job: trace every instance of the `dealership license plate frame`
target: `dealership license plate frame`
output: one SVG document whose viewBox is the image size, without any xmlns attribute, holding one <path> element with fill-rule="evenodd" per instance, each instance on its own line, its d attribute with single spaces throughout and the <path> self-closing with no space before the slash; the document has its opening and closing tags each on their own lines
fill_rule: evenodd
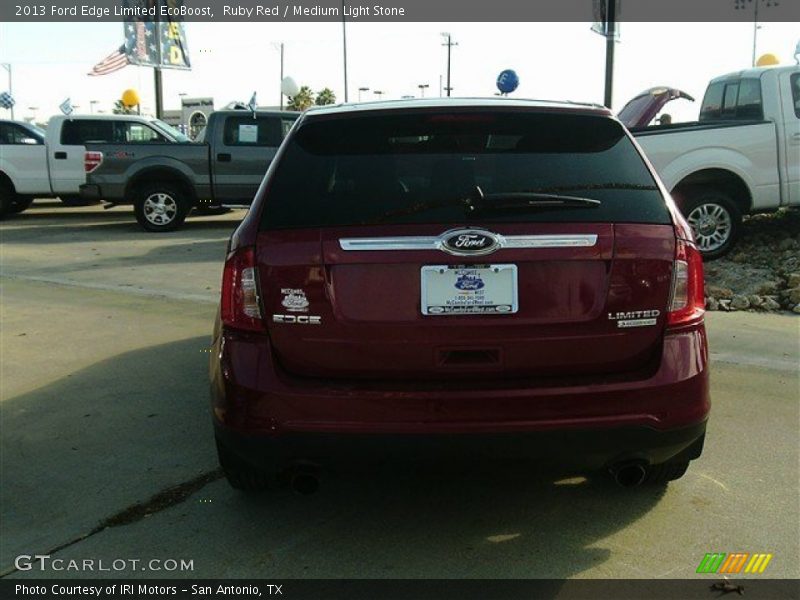
<svg viewBox="0 0 800 600">
<path fill-rule="evenodd" d="M 518 312 L 518 272 L 516 264 L 482 264 L 478 265 L 425 265 L 421 267 L 421 311 L 423 316 L 494 315 L 510 315 Z M 441 287 L 455 288 L 459 275 L 474 271 L 485 284 L 480 290 L 465 290 L 452 292 L 454 300 L 457 296 L 461 296 L 466 300 L 481 295 L 485 297 L 487 291 L 492 295 L 481 303 L 467 304 L 454 303 L 448 307 L 445 303 L 432 300 L 431 295 L 447 296 L 447 292 L 442 292 Z M 482 289 L 484 294 L 479 293 Z"/>
</svg>

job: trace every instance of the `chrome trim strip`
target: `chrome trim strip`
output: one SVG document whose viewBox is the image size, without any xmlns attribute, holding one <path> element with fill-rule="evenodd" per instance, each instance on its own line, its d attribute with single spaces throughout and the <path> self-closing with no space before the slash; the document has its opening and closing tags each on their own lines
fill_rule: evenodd
<svg viewBox="0 0 800 600">
<path fill-rule="evenodd" d="M 398 250 L 442 250 L 444 235 L 439 237 L 427 236 L 387 237 L 379 238 L 343 238 L 339 240 L 341 249 L 347 251 L 375 251 Z M 557 235 L 496 236 L 498 241 L 498 249 L 554 248 L 571 247 L 591 247 L 597 244 L 597 234 L 561 234 Z M 452 233 L 448 231 L 445 235 Z"/>
<path fill-rule="evenodd" d="M 438 249 L 439 237 L 409 237 L 360 238 L 344 238 L 339 240 L 340 246 L 343 250 L 350 251 L 364 250 L 369 251 L 392 250 L 431 250 Z"/>
</svg>

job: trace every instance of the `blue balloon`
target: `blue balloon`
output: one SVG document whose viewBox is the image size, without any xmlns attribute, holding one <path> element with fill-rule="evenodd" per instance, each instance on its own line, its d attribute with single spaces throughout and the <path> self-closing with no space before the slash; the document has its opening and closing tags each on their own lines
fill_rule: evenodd
<svg viewBox="0 0 800 600">
<path fill-rule="evenodd" d="M 497 87 L 501 93 L 507 94 L 516 90 L 519 84 L 519 78 L 516 72 L 511 69 L 506 69 L 499 74 L 496 83 Z"/>
</svg>

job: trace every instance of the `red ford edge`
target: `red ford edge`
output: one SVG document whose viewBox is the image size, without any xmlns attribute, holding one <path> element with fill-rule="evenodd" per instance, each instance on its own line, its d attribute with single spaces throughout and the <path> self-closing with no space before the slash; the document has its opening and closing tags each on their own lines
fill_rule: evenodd
<svg viewBox="0 0 800 600">
<path fill-rule="evenodd" d="M 678 479 L 702 452 L 709 402 L 702 263 L 689 228 L 634 140 L 607 110 L 598 106 L 498 99 L 435 99 L 336 106 L 310 110 L 297 121 L 270 167 L 249 213 L 230 239 L 210 367 L 213 416 L 220 462 L 232 486 L 249 490 L 271 488 L 287 473 L 295 473 L 298 488 L 313 489 L 315 470 L 336 459 L 358 460 L 401 453 L 433 459 L 452 455 L 539 460 L 585 471 L 608 471 L 622 486 Z"/>
</svg>

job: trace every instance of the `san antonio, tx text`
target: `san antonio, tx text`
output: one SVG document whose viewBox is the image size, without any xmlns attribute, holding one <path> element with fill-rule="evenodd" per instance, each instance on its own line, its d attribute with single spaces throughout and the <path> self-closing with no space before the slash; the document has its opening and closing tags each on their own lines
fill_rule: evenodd
<svg viewBox="0 0 800 600">
<path fill-rule="evenodd" d="M 147 596 L 156 595 L 160 597 L 178 595 L 179 591 L 195 596 L 232 596 L 237 597 L 252 596 L 259 597 L 283 595 L 282 585 L 273 584 L 251 585 L 227 585 L 219 584 L 215 586 L 192 585 L 185 587 L 172 585 L 120 584 L 98 585 L 66 585 L 62 584 L 44 585 L 37 585 L 15 584 L 15 596 L 47 596 L 48 592 L 53 596 L 88 596 L 92 597 Z"/>
<path fill-rule="evenodd" d="M 361 17 L 376 16 L 405 16 L 405 9 L 401 7 L 391 7 L 379 5 L 343 5 L 343 7 L 325 7 L 317 5 L 310 5 L 295 4 L 291 5 L 275 5 L 271 6 L 261 5 L 250 7 L 235 5 L 223 5 L 223 16 L 234 17 L 279 17 L 283 18 L 292 17 L 344 17 L 353 19 Z"/>
</svg>

